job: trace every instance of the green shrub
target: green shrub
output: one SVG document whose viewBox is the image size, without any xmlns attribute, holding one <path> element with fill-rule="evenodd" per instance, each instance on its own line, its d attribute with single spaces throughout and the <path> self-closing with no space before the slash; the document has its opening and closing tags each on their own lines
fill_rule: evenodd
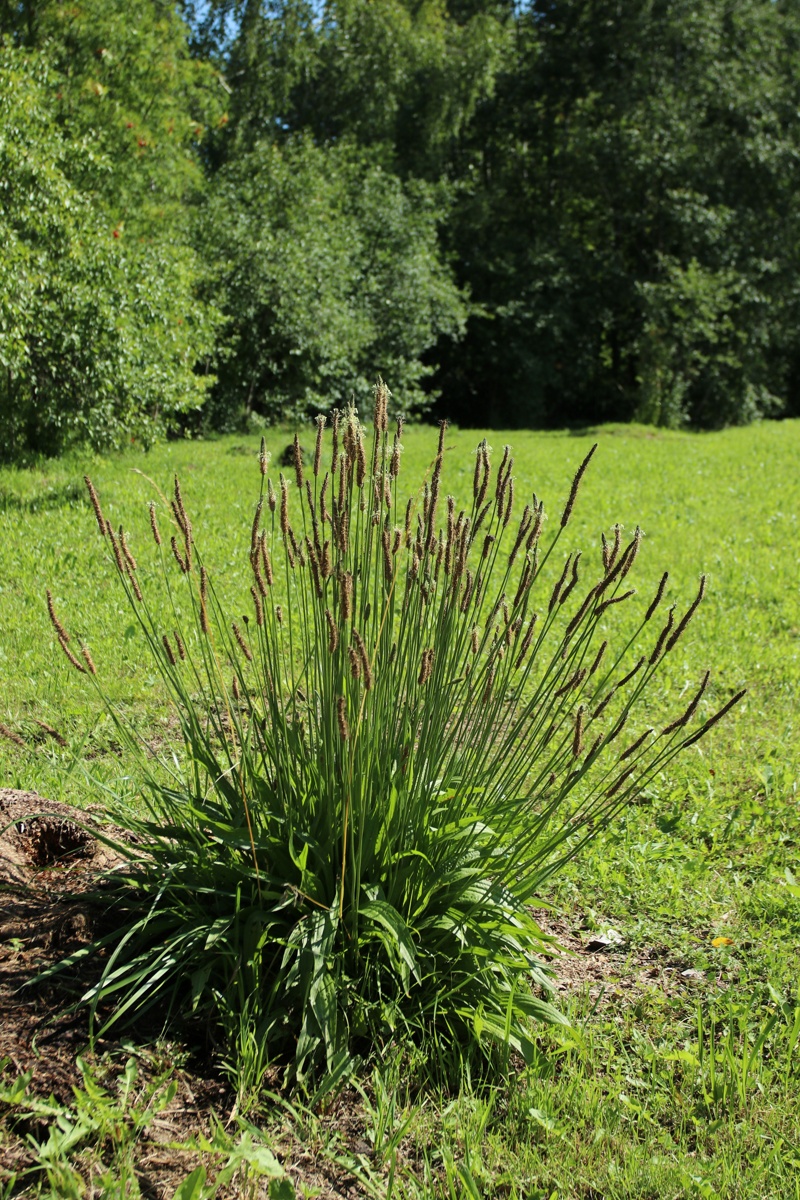
<svg viewBox="0 0 800 1200">
<path fill-rule="evenodd" d="M 135 440 L 147 445 L 174 425 L 179 414 L 201 407 L 212 378 L 194 373 L 194 364 L 209 354 L 220 315 L 196 298 L 201 266 L 193 251 L 166 236 L 133 236 L 98 198 L 114 174 L 114 165 L 90 136 L 67 137 L 53 111 L 52 100 L 59 78 L 40 54 L 0 46 L 0 274 L 0 460 L 18 460 L 41 454 L 56 454 L 78 442 L 102 449 L 121 446 Z"/>
<path fill-rule="evenodd" d="M 580 467 L 559 523 L 543 542 L 543 503 L 535 497 L 514 517 L 514 482 L 508 448 L 494 473 L 485 441 L 476 449 L 472 510 L 459 512 L 442 491 L 445 426 L 427 479 L 404 505 L 398 481 L 403 429 L 389 436 L 384 386 L 377 387 L 371 447 L 354 411 L 334 415 L 330 453 L 320 417 L 313 464 L 296 459 L 293 479 L 270 479 L 262 442 L 261 489 L 250 536 L 252 615 L 230 622 L 219 601 L 212 566 L 203 562 L 176 478 L 174 499 L 150 510 L 168 597 L 158 611 L 141 597 L 148 570 L 136 564 L 124 531 L 113 532 L 89 483 L 97 518 L 130 603 L 175 704 L 185 746 L 185 767 L 166 755 L 160 767 L 144 755 L 146 815 L 120 807 L 113 816 L 136 833 L 128 869 L 113 872 L 104 891 L 115 928 L 85 954 L 105 947 L 102 977 L 83 997 L 93 1006 L 114 1001 L 108 1024 L 151 1007 L 206 1014 L 225 1032 L 242 1073 L 274 1059 L 289 1060 L 299 1080 L 343 1069 L 352 1053 L 398 1037 L 438 1048 L 440 1062 L 499 1047 L 533 1055 L 531 1019 L 560 1020 L 548 1001 L 547 942 L 528 907 L 545 881 L 723 713 L 687 733 L 709 676 L 682 715 L 662 730 L 643 729 L 637 715 L 654 678 L 701 601 L 704 587 L 686 613 L 657 620 L 644 657 L 629 661 L 663 601 L 666 575 L 630 641 L 616 653 L 603 637 L 605 625 L 634 594 L 628 583 L 642 537 L 603 539 L 601 570 L 560 549 L 590 453 Z M 51 615 L 65 653 L 102 688 L 89 652 L 70 643 L 50 600 Z M 122 712 L 108 705 L 124 737 L 137 744 Z"/>
<path fill-rule="evenodd" d="M 369 400 L 376 370 L 393 379 L 408 411 L 429 401 L 423 386 L 432 369 L 430 355 L 439 339 L 461 336 L 468 308 L 440 251 L 439 230 L 447 215 L 447 192 L 418 181 L 401 181 L 366 154 L 346 143 L 322 147 L 300 138 L 279 146 L 262 141 L 221 169 L 214 178 L 204 213 L 201 241 L 215 265 L 216 287 L 211 298 L 228 318 L 227 343 L 214 366 L 219 379 L 208 414 L 217 425 L 235 425 L 246 411 L 273 421 Z"/>
</svg>

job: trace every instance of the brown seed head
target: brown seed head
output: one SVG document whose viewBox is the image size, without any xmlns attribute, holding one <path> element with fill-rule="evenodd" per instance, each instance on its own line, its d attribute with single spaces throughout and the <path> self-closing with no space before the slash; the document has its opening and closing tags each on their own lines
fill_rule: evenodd
<svg viewBox="0 0 800 1200">
<path fill-rule="evenodd" d="M 339 511 L 336 522 L 335 535 L 335 542 L 340 553 L 343 557 L 347 555 L 349 544 L 349 517 L 347 508 L 344 505 Z"/>
<path fill-rule="evenodd" d="M 396 434 L 394 438 L 392 453 L 389 468 L 389 474 L 391 479 L 397 479 L 400 469 L 400 458 L 402 447 L 400 437 Z"/>
<path fill-rule="evenodd" d="M 605 796 L 606 798 L 610 798 L 616 794 L 623 786 L 634 772 L 635 768 L 633 766 L 622 773 L 610 788 L 606 791 Z"/>
<path fill-rule="evenodd" d="M 520 547 L 528 532 L 533 519 L 532 511 L 529 505 L 526 505 L 521 518 L 515 541 L 509 556 L 508 565 L 512 566 Z"/>
<path fill-rule="evenodd" d="M 505 508 L 502 520 L 502 528 L 505 529 L 509 523 L 513 511 L 514 495 L 514 479 L 510 472 L 510 463 L 509 465 L 509 472 L 507 478 L 507 482 L 504 488 L 505 500 Z"/>
<path fill-rule="evenodd" d="M 674 617 L 675 605 L 672 605 L 668 611 L 667 621 L 660 634 L 657 640 L 653 651 L 649 659 L 649 665 L 654 665 L 658 660 L 661 655 L 665 642 L 671 631 L 674 623 Z"/>
<path fill-rule="evenodd" d="M 346 698 L 340 695 L 337 699 L 337 718 L 340 735 L 343 741 L 349 740 L 349 728 L 346 715 Z"/>
<path fill-rule="evenodd" d="M 496 673 L 496 663 L 493 662 L 489 670 L 482 698 L 484 704 L 488 703 L 491 699 L 492 691 Z"/>
<path fill-rule="evenodd" d="M 615 683 L 600 703 L 594 710 L 592 714 L 592 720 L 596 719 L 600 717 L 615 695 L 618 689 L 619 685 Z"/>
<path fill-rule="evenodd" d="M 418 686 L 424 686 L 429 680 L 432 673 L 434 657 L 434 651 L 432 647 L 422 650 L 420 670 L 418 677 Z"/>
<path fill-rule="evenodd" d="M 162 545 L 162 541 L 156 518 L 156 507 L 154 502 L 150 500 L 149 505 L 150 524 L 155 544 L 160 547 Z"/>
<path fill-rule="evenodd" d="M 179 656 L 182 661 L 186 661 L 186 651 L 184 643 L 178 631 L 176 629 L 173 634 Z"/>
<path fill-rule="evenodd" d="M 519 669 L 525 658 L 530 647 L 533 637 L 538 618 L 538 614 L 534 613 L 531 618 L 522 643 L 519 654 L 515 663 L 515 669 Z"/>
<path fill-rule="evenodd" d="M 259 538 L 259 543 L 255 555 L 251 557 L 251 564 L 257 587 L 262 598 L 265 598 L 267 594 L 267 588 L 262 571 L 261 554 L 261 543 Z"/>
<path fill-rule="evenodd" d="M 464 586 L 463 593 L 460 605 L 460 613 L 466 614 L 473 594 L 474 582 L 474 576 L 470 569 L 466 568 L 464 575 Z"/>
<path fill-rule="evenodd" d="M 444 558 L 445 548 L 445 541 L 443 531 L 439 530 L 436 547 L 436 554 L 434 570 L 434 581 L 438 583 L 440 573 Z"/>
<path fill-rule="evenodd" d="M 558 699 L 578 687 L 583 681 L 587 674 L 586 668 L 579 668 L 573 674 L 554 694 L 554 699 Z"/>
<path fill-rule="evenodd" d="M 379 378 L 374 390 L 373 425 L 375 436 L 377 441 L 379 434 L 385 431 L 388 427 L 388 390 L 382 379 Z"/>
<path fill-rule="evenodd" d="M 353 679 L 357 680 L 360 678 L 362 666 L 360 657 L 357 651 L 354 647 L 348 647 L 348 653 L 350 664 L 350 672 Z"/>
<path fill-rule="evenodd" d="M 558 601 L 562 589 L 572 564 L 572 557 L 570 553 L 565 561 L 562 573 L 555 585 L 548 606 L 548 613 L 552 612 Z"/>
<path fill-rule="evenodd" d="M 481 481 L 475 501 L 476 508 L 481 509 L 485 502 L 489 484 L 491 467 L 488 446 L 484 438 L 479 448 L 481 457 L 482 471 Z"/>
<path fill-rule="evenodd" d="M 621 546 L 622 531 L 623 527 L 618 522 L 614 527 L 614 542 L 609 551 L 609 557 L 608 570 L 611 571 L 613 569 L 619 554 Z"/>
<path fill-rule="evenodd" d="M 26 743 L 20 736 L 3 723 L 0 723 L 0 735 L 1 735 L 21 748 L 27 748 Z M 66 746 L 66 741 L 62 743 Z"/>
<path fill-rule="evenodd" d="M 321 467 L 321 459 L 323 440 L 323 433 L 326 423 L 326 417 L 321 414 L 316 417 L 317 430 L 313 466 L 313 473 L 315 478 L 318 477 Z"/>
<path fill-rule="evenodd" d="M 70 638 L 65 628 L 58 618 L 55 612 L 53 598 L 50 589 L 46 589 L 47 606 L 51 622 L 60 640 L 64 643 L 69 642 Z"/>
<path fill-rule="evenodd" d="M 268 481 L 268 505 L 272 513 L 274 513 L 277 505 L 277 499 L 271 478 Z"/>
<path fill-rule="evenodd" d="M 264 574 L 267 586 L 272 587 L 274 578 L 273 569 L 268 549 L 266 543 L 266 531 L 263 531 L 260 538 L 260 551 Z"/>
<path fill-rule="evenodd" d="M 331 541 L 326 539 L 322 548 L 321 573 L 324 580 L 329 579 L 332 573 Z"/>
<path fill-rule="evenodd" d="M 173 535 L 170 542 L 173 554 L 183 574 L 187 574 L 189 570 L 189 562 L 182 557 L 178 548 L 175 536 Z M 115 545 L 115 543 L 112 535 L 112 545 Z"/>
<path fill-rule="evenodd" d="M 626 709 L 623 713 L 618 722 L 609 735 L 606 740 L 606 744 L 610 744 L 622 731 L 626 725 L 629 717 L 629 710 Z"/>
<path fill-rule="evenodd" d="M 366 646 L 360 634 L 354 628 L 353 633 L 353 637 L 355 641 L 363 675 L 365 690 L 370 691 L 373 683 L 373 677 Z"/>
<path fill-rule="evenodd" d="M 600 616 L 611 606 L 621 603 L 636 594 L 636 589 L 629 589 L 621 595 L 610 598 L 598 606 L 595 612 L 596 617 Z"/>
<path fill-rule="evenodd" d="M 76 658 L 63 639 L 59 638 L 59 643 L 65 655 L 73 667 L 81 673 L 86 673 L 86 669 L 82 663 Z"/>
<path fill-rule="evenodd" d="M 569 639 L 578 627 L 584 618 L 596 595 L 598 585 L 595 585 L 587 594 L 579 608 L 569 623 L 565 632 L 565 639 Z"/>
<path fill-rule="evenodd" d="M 530 551 L 536 545 L 541 533 L 543 522 L 543 502 L 539 503 L 537 507 L 534 496 L 535 515 L 534 521 L 526 542 L 526 550 Z"/>
<path fill-rule="evenodd" d="M 282 472 L 280 475 L 281 505 L 280 510 L 280 528 L 285 541 L 288 541 L 288 528 L 289 524 L 288 509 L 288 483 Z"/>
<path fill-rule="evenodd" d="M 259 534 L 260 521 L 263 504 L 263 497 L 259 499 L 255 509 L 251 532 L 251 557 L 256 555 Z"/>
<path fill-rule="evenodd" d="M 356 442 L 356 438 L 353 426 L 354 424 L 354 418 L 353 413 L 348 413 L 344 423 L 344 453 L 345 467 L 348 471 L 353 470 L 353 464 L 355 460 L 356 451 L 355 446 Z"/>
<path fill-rule="evenodd" d="M 645 663 L 645 658 L 641 657 L 634 666 L 618 683 L 616 686 L 620 688 L 626 685 L 639 671 Z"/>
<path fill-rule="evenodd" d="M 498 470 L 495 491 L 495 498 L 499 509 L 502 508 L 505 482 L 505 469 L 509 460 L 510 450 L 510 445 L 505 445 L 501 462 Z"/>
<path fill-rule="evenodd" d="M 572 564 L 572 572 L 570 580 L 566 587 L 561 593 L 559 597 L 559 604 L 563 605 L 568 598 L 572 591 L 577 585 L 579 578 L 579 564 L 582 552 L 578 550 Z"/>
<path fill-rule="evenodd" d="M 604 639 L 589 670 L 589 675 L 590 677 L 598 670 L 608 646 L 608 641 Z"/>
<path fill-rule="evenodd" d="M 382 546 L 383 556 L 384 576 L 386 584 L 390 586 L 393 578 L 393 567 L 391 551 L 391 546 L 389 530 L 385 527 L 382 530 Z"/>
<path fill-rule="evenodd" d="M 204 634 L 209 635 L 210 629 L 207 608 L 207 573 L 205 567 L 201 566 L 200 605 L 200 619 L 201 629 Z"/>
<path fill-rule="evenodd" d="M 264 624 L 264 615 L 261 595 L 255 586 L 251 586 L 250 590 L 254 605 L 256 618 L 256 622 L 257 626 L 262 627 Z"/>
<path fill-rule="evenodd" d="M 101 536 L 106 537 L 106 526 L 105 519 L 96 490 L 89 476 L 85 474 L 84 481 L 88 490 Z"/>
<path fill-rule="evenodd" d="M 411 540 L 411 531 L 413 508 L 413 497 L 410 497 L 407 502 L 405 517 L 405 522 L 404 535 L 405 545 L 408 546 Z"/>
<path fill-rule="evenodd" d="M 660 603 L 663 597 L 669 574 L 665 570 L 661 578 L 655 595 L 647 611 L 644 619 L 645 623 L 649 621 L 654 614 Z"/>
<path fill-rule="evenodd" d="M 238 681 L 236 676 L 234 675 L 232 679 L 231 689 L 234 700 L 238 702 L 240 699 L 240 691 Z"/>
<path fill-rule="evenodd" d="M 108 522 L 106 526 L 107 535 L 110 539 L 116 564 L 120 575 L 125 575 L 125 565 L 121 550 L 116 535 Z"/>
<path fill-rule="evenodd" d="M 524 597 L 532 581 L 532 563 L 530 557 L 526 556 L 520 578 L 518 587 L 513 601 L 512 608 L 516 609 Z"/>
<path fill-rule="evenodd" d="M 700 577 L 700 583 L 697 595 L 687 611 L 673 632 L 666 645 L 665 653 L 669 653 L 685 630 L 703 599 L 706 591 L 707 577 L 705 574 Z"/>
<path fill-rule="evenodd" d="M 319 561 L 317 557 L 316 551 L 310 539 L 306 536 L 305 540 L 309 563 L 313 579 L 316 594 L 321 597 L 322 593 L 322 582 L 320 572 Z"/>
<path fill-rule="evenodd" d="M 747 689 L 742 689 L 731 698 L 719 711 L 706 721 L 702 727 L 693 735 L 683 743 L 684 747 L 688 747 L 699 740 L 719 721 L 746 695 Z"/>
<path fill-rule="evenodd" d="M 34 721 L 38 725 L 62 747 L 67 747 L 68 743 L 66 738 L 61 735 L 57 730 L 45 722 L 39 719 L 34 717 Z M 5 736 L 8 736 L 7 727 L 1 725 L 0 731 L 6 730 Z"/>
<path fill-rule="evenodd" d="M 332 443 L 331 466 L 331 470 L 334 475 L 338 467 L 339 455 L 339 446 L 341 413 L 337 408 L 332 411 Z"/>
<path fill-rule="evenodd" d="M 591 459 L 597 448 L 597 442 L 592 447 L 579 467 L 573 479 L 569 496 L 562 515 L 560 524 L 562 528 L 566 527 L 572 513 L 577 496 L 580 484 Z"/>
<path fill-rule="evenodd" d="M 120 525 L 119 534 L 120 547 L 125 559 L 132 572 L 138 570 L 136 561 L 127 544 L 126 536 L 123 527 Z"/>
<path fill-rule="evenodd" d="M 654 730 L 652 728 L 648 728 L 620 755 L 619 761 L 624 761 L 634 755 Z"/>
<path fill-rule="evenodd" d="M 585 705 L 580 705 L 576 713 L 575 720 L 572 747 L 572 754 L 573 758 L 577 758 L 581 754 L 583 747 L 583 736 Z"/>
<path fill-rule="evenodd" d="M 637 557 L 643 536 L 642 530 L 637 526 L 632 541 L 626 549 L 622 558 L 619 577 L 621 582 L 632 568 Z"/>
<path fill-rule="evenodd" d="M 320 519 L 323 524 L 331 522 L 331 516 L 326 505 L 326 499 L 330 478 L 329 473 L 326 471 L 320 490 Z"/>
<path fill-rule="evenodd" d="M 303 456 L 298 434 L 296 432 L 293 439 L 292 458 L 297 488 L 302 491 L 303 485 Z"/>
<path fill-rule="evenodd" d="M 603 740 L 603 734 L 598 734 L 590 748 L 586 756 L 586 760 L 587 764 L 593 759 Z"/>
<path fill-rule="evenodd" d="M 143 596 L 136 577 L 127 560 L 125 563 L 125 569 L 127 577 L 130 583 L 136 599 L 140 602 L 143 602 Z"/>
<path fill-rule="evenodd" d="M 259 456 L 259 467 L 261 476 L 265 477 L 267 472 L 269 461 L 269 456 L 266 447 L 266 441 L 264 436 L 262 436 L 261 440 Z"/>
<path fill-rule="evenodd" d="M 325 613 L 325 617 L 328 629 L 328 648 L 331 653 L 335 653 L 338 647 L 339 641 L 339 633 L 332 613 L 330 609 L 326 608 Z"/>
<path fill-rule="evenodd" d="M 688 724 L 696 711 L 701 699 L 705 692 L 710 678 L 710 672 L 706 671 L 700 686 L 697 692 L 684 712 L 681 716 L 672 722 L 662 731 L 662 735 L 667 735 L 678 729 L 683 727 Z"/>
<path fill-rule="evenodd" d="M 276 619 L 279 625 L 282 625 L 283 621 L 283 610 L 281 605 L 277 605 L 275 611 L 276 615 Z"/>
<path fill-rule="evenodd" d="M 252 653 L 237 623 L 233 621 L 232 626 L 232 630 L 241 650 L 248 662 L 252 662 L 253 658 Z"/>
<path fill-rule="evenodd" d="M 190 528 L 190 523 L 185 508 L 178 476 L 174 475 L 174 490 L 176 513 L 179 525 L 184 533 Z"/>
<path fill-rule="evenodd" d="M 356 486 L 361 489 L 365 483 L 367 469 L 365 447 L 362 433 L 359 428 L 355 441 Z M 375 448 L 376 457 L 379 445 L 376 439 Z M 372 473 L 375 474 L 375 468 Z"/>
<path fill-rule="evenodd" d="M 167 658 L 169 662 L 173 667 L 176 666 L 176 660 L 168 635 L 164 634 L 162 637 L 162 641 Z"/>
<path fill-rule="evenodd" d="M 353 574 L 349 571 L 342 574 L 340 581 L 340 600 L 342 620 L 346 621 L 350 620 L 352 613 L 353 581 Z"/>
</svg>

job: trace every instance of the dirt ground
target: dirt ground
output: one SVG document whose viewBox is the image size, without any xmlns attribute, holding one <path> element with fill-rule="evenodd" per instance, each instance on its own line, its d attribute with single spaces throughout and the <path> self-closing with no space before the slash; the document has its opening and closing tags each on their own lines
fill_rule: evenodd
<svg viewBox="0 0 800 1200">
<path fill-rule="evenodd" d="M 99 824 L 96 814 L 75 810 L 32 793 L 0 789 L 0 1061 L 7 1059 L 5 1080 L 32 1070 L 31 1087 L 39 1097 L 53 1096 L 67 1106 L 73 1102 L 73 1088 L 81 1083 L 75 1056 L 87 1053 L 87 1016 L 85 1010 L 65 1012 L 78 994 L 75 983 L 89 984 L 99 965 L 88 963 L 77 982 L 55 980 L 30 984 L 43 969 L 88 944 L 95 935 L 99 909 L 86 898 L 101 877 L 124 861 L 120 854 L 103 843 L 103 836 L 125 843 L 122 831 Z M 136 1029 L 134 1043 L 143 1047 L 139 1073 L 143 1083 L 172 1059 L 178 1064 L 171 1077 L 179 1083 L 175 1099 L 146 1129 L 137 1147 L 137 1175 L 143 1195 L 159 1200 L 172 1196 L 177 1185 L 198 1163 L 198 1153 L 174 1146 L 210 1129 L 212 1112 L 224 1125 L 234 1111 L 235 1097 L 212 1058 L 202 1048 L 162 1042 L 159 1029 Z M 563 997 L 584 992 L 593 1003 L 626 1007 L 646 990 L 672 991 L 690 981 L 662 947 L 632 957 L 614 937 L 581 930 L 579 916 L 566 920 L 539 913 L 541 927 L 556 937 L 562 950 L 554 959 L 557 992 Z M 300 1142 L 290 1124 L 276 1120 L 270 1145 L 291 1177 L 325 1200 L 342 1200 L 369 1194 L 345 1164 L 349 1161 L 369 1163 L 370 1149 L 358 1093 L 345 1089 L 325 1115 L 321 1127 L 329 1149 Z M 0 1181 L 33 1162 L 20 1130 L 5 1129 L 0 1105 Z M 89 1060 L 125 1064 L 126 1048 L 110 1037 L 97 1040 Z"/>
</svg>

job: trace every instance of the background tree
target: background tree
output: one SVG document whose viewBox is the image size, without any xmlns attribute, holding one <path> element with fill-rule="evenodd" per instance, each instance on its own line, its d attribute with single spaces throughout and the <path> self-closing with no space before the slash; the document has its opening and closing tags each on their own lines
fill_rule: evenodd
<svg viewBox="0 0 800 1200">
<path fill-rule="evenodd" d="M 557 424 L 637 417 L 665 424 L 723 425 L 778 411 L 789 396 L 789 375 L 796 357 L 793 321 L 797 250 L 798 123 L 792 99 L 796 6 L 779 7 L 763 0 L 713 0 L 699 9 L 683 0 L 592 0 L 534 3 L 517 21 L 516 55 L 473 120 L 471 138 L 453 159 L 460 179 L 471 179 L 451 228 L 462 276 L 484 311 L 471 320 L 467 340 L 451 358 L 438 382 L 460 419 Z"/>
<path fill-rule="evenodd" d="M 405 411 L 427 401 L 420 382 L 431 372 L 421 358 L 444 334 L 459 335 L 466 308 L 438 249 L 438 226 L 444 212 L 442 190 L 416 180 L 404 185 L 369 156 L 345 142 L 323 148 L 301 137 L 277 144 L 264 141 L 235 156 L 215 175 L 205 217 L 203 238 L 218 265 L 216 300 L 228 315 L 229 357 L 219 364 L 219 379 L 210 416 L 215 422 L 236 421 L 242 411 L 268 417 L 296 416 L 356 400 L 367 403 L 378 372 L 392 381 L 397 407 Z"/>
<path fill-rule="evenodd" d="M 211 71 L 190 59 L 186 28 L 170 6 L 143 2 L 133 14 L 121 4 L 93 1 L 72 7 L 47 4 L 6 8 L 0 66 L 0 230 L 5 250 L 0 271 L 0 441 L 3 457 L 58 452 L 75 440 L 110 447 L 133 438 L 146 443 L 172 426 L 179 414 L 201 405 L 212 378 L 194 369 L 211 354 L 218 315 L 196 293 L 204 271 L 190 240 L 193 214 L 205 181 L 195 150 L 202 131 L 197 115 L 213 91 Z"/>
</svg>

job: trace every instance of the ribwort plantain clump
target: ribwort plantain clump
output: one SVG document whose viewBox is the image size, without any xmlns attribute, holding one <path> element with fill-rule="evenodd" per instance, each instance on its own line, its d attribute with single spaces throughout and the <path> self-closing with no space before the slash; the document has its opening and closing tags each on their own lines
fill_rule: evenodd
<svg viewBox="0 0 800 1200">
<path fill-rule="evenodd" d="M 177 478 L 171 502 L 149 505 L 150 548 L 166 581 L 168 628 L 148 602 L 128 536 L 103 522 L 100 498 L 87 480 L 100 531 L 113 548 L 110 560 L 175 706 L 184 745 L 185 770 L 142 764 L 147 780 L 139 817 L 122 808 L 113 818 L 139 835 L 112 884 L 121 923 L 103 943 L 111 951 L 87 1002 L 113 1001 L 109 1024 L 154 1005 L 205 1014 L 229 1046 L 256 1045 L 258 1062 L 283 1061 L 298 1080 L 344 1073 L 354 1054 L 372 1053 L 398 1037 L 492 1060 L 510 1049 L 533 1056 L 533 1022 L 563 1020 L 549 999 L 548 944 L 529 907 L 544 883 L 743 695 L 691 729 L 709 682 L 706 674 L 690 704 L 659 730 L 638 719 L 654 680 L 696 613 L 706 582 L 685 614 L 660 616 L 669 581 L 666 572 L 618 651 L 608 630 L 617 613 L 638 603 L 630 580 L 641 548 L 639 528 L 626 544 L 618 524 L 595 560 L 563 544 L 595 446 L 584 458 L 549 537 L 542 499 L 526 497 L 520 515 L 509 446 L 496 471 L 485 440 L 475 452 L 471 503 L 462 508 L 445 492 L 446 426 L 442 423 L 428 475 L 410 495 L 402 488 L 402 421 L 389 431 L 389 390 L 378 384 L 369 434 L 353 409 L 317 421 L 314 455 L 303 455 L 295 438 L 288 475 L 272 478 L 263 441 L 252 524 L 248 524 L 251 612 L 233 620 L 218 597 L 213 566 L 203 560 Z M 48 592 L 49 614 L 64 654 L 103 691 L 88 650 L 78 660 Z M 113 718 L 125 733 L 125 717 L 110 705 Z"/>
</svg>

